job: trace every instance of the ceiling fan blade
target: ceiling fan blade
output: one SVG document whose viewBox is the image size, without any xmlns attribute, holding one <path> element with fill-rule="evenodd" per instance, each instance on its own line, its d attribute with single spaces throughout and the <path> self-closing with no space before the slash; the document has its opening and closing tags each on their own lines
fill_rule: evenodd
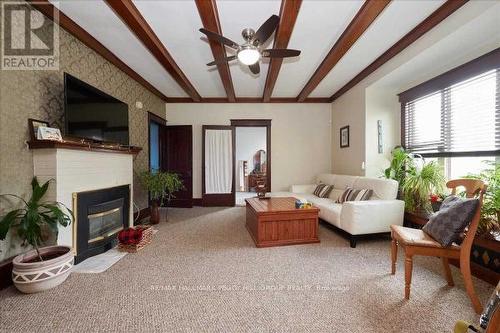
<svg viewBox="0 0 500 333">
<path fill-rule="evenodd" d="M 253 74 L 259 74 L 260 72 L 260 67 L 259 62 L 254 63 L 256 64 L 249 65 L 249 68 Z"/>
<path fill-rule="evenodd" d="M 256 32 L 255 34 L 254 45 L 262 44 L 265 43 L 276 29 L 278 25 L 280 20 L 279 16 L 275 15 L 272 15 L 269 19 L 264 22 Z"/>
<path fill-rule="evenodd" d="M 271 57 L 279 58 L 292 57 L 299 56 L 301 52 L 300 50 L 288 49 L 267 49 L 262 51 L 262 56 L 265 57 Z"/>
<path fill-rule="evenodd" d="M 233 56 L 228 57 L 221 59 L 215 60 L 206 64 L 207 66 L 211 66 L 225 63 L 236 59 L 238 57 L 235 55 Z"/>
<path fill-rule="evenodd" d="M 217 41 L 234 49 L 238 49 L 239 45 L 231 40 L 225 37 L 213 32 L 203 28 L 200 28 L 199 31 L 206 35 L 209 39 Z"/>
</svg>

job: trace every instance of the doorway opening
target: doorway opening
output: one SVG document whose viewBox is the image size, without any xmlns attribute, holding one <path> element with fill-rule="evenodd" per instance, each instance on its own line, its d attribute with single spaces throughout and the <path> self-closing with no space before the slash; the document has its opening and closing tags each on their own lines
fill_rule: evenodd
<svg viewBox="0 0 500 333">
<path fill-rule="evenodd" d="M 235 129 L 235 177 L 234 181 L 235 185 L 235 197 L 237 206 L 245 206 L 245 199 L 256 196 L 258 191 L 271 192 L 270 145 L 270 132 L 271 120 L 244 120 L 231 120 L 231 124 Z"/>
</svg>

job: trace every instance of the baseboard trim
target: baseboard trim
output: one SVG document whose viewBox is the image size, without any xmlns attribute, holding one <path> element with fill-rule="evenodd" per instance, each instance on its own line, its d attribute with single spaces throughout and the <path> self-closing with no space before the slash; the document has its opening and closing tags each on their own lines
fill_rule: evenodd
<svg viewBox="0 0 500 333">
<path fill-rule="evenodd" d="M 203 202 L 201 198 L 193 198 L 193 205 L 196 206 L 203 206 Z"/>
<path fill-rule="evenodd" d="M 13 284 L 12 283 L 12 271 L 13 265 L 12 260 L 13 262 L 14 257 L 12 257 L 7 259 L 0 262 L 0 290 L 8 287 Z"/>
</svg>

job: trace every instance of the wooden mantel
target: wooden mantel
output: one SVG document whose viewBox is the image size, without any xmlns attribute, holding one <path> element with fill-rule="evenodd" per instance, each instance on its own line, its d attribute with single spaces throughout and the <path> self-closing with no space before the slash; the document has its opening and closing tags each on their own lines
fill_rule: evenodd
<svg viewBox="0 0 500 333">
<path fill-rule="evenodd" d="M 33 140 L 27 142 L 30 149 L 67 149 L 89 151 L 104 152 L 115 153 L 130 154 L 135 155 L 139 153 L 142 149 L 141 147 L 129 146 L 123 146 L 108 144 L 96 143 L 81 141 L 73 141 L 65 140 L 61 141 L 43 140 Z"/>
</svg>

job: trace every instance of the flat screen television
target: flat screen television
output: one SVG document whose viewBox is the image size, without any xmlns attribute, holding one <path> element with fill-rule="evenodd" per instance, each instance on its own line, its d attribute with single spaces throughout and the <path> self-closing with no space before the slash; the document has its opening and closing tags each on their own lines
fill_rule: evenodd
<svg viewBox="0 0 500 333">
<path fill-rule="evenodd" d="M 94 141 L 102 142 L 117 143 L 123 145 L 129 145 L 128 109 L 128 105 L 88 84 L 66 73 L 65 72 L 64 77 L 65 118 L 66 130 L 65 135 L 81 138 L 90 139 Z"/>
</svg>

